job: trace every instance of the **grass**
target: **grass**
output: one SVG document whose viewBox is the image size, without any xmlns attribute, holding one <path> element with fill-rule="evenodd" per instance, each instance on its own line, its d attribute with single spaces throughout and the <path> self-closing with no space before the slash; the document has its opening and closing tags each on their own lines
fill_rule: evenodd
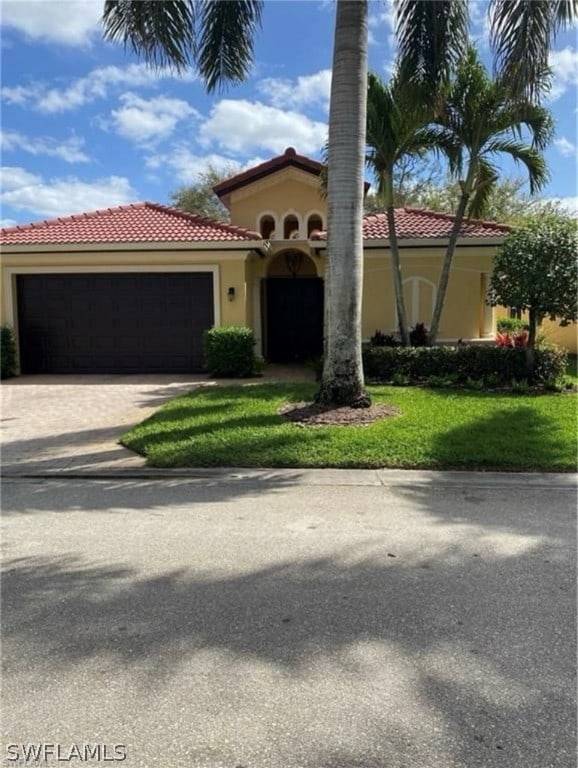
<svg viewBox="0 0 578 768">
<path fill-rule="evenodd" d="M 537 471 L 572 471 L 576 469 L 576 398 L 574 394 L 528 395 L 500 394 L 459 390 L 438 390 L 415 388 L 369 387 L 373 401 L 393 404 L 401 410 L 401 415 L 366 426 L 305 428 L 286 422 L 277 411 L 286 402 L 310 400 L 315 392 L 314 384 L 286 385 L 258 384 L 232 387 L 205 387 L 173 400 L 122 437 L 122 444 L 147 457 L 148 465 L 160 467 L 211 467 L 222 466 L 265 467 L 384 467 Z"/>
</svg>

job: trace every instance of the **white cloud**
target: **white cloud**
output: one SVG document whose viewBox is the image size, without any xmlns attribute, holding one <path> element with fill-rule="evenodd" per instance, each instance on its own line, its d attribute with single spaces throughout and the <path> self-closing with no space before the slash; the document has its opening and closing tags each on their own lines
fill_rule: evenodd
<svg viewBox="0 0 578 768">
<path fill-rule="evenodd" d="M 2 26 L 16 29 L 31 39 L 74 46 L 82 46 L 90 43 L 91 36 L 99 31 L 98 25 L 102 12 L 102 3 L 91 0 L 5 0 L 2 4 Z"/>
<path fill-rule="evenodd" d="M 203 155 L 196 155 L 185 145 L 179 145 L 170 152 L 152 156 L 146 159 L 146 166 L 154 171 L 163 168 L 170 168 L 177 180 L 184 184 L 190 184 L 197 180 L 199 175 L 207 171 L 210 166 L 220 172 L 225 172 L 230 169 L 232 174 L 242 169 L 242 164 L 238 161 L 226 156 L 214 153 Z"/>
<path fill-rule="evenodd" d="M 282 108 L 291 107 L 298 108 L 308 104 L 318 104 L 324 109 L 328 108 L 331 84 L 331 69 L 325 69 L 311 75 L 300 76 L 295 80 L 276 78 L 267 78 L 260 81 L 257 85 L 258 89 L 273 106 Z"/>
<path fill-rule="evenodd" d="M 133 93 L 125 93 L 120 98 L 122 105 L 119 109 L 112 111 L 113 125 L 117 133 L 126 138 L 140 143 L 155 141 L 168 137 L 174 130 L 180 121 L 192 116 L 200 116 L 198 112 L 185 101 L 180 99 L 173 99 L 162 96 L 149 99 L 144 99 Z"/>
<path fill-rule="evenodd" d="M 147 167 L 154 171 L 164 168 L 171 170 L 174 177 L 182 184 L 192 184 L 211 167 L 219 172 L 232 175 L 265 162 L 263 158 L 255 156 L 243 162 L 225 155 L 213 153 L 198 155 L 191 151 L 188 145 L 180 144 L 174 147 L 172 151 L 148 157 L 145 162 Z"/>
<path fill-rule="evenodd" d="M 2 218 L 4 219 L 0 219 L 0 227 L 3 228 L 9 228 L 13 227 L 17 225 L 17 221 L 13 219 L 7 218 Z"/>
<path fill-rule="evenodd" d="M 393 0 L 387 0 L 383 3 L 373 3 L 372 6 L 380 8 L 377 13 L 370 13 L 368 21 L 369 30 L 368 41 L 370 45 L 382 45 L 386 43 L 393 53 L 397 47 L 397 42 L 395 34 L 396 22 L 396 13 Z M 385 40 L 384 37 L 383 30 L 385 30 Z"/>
<path fill-rule="evenodd" d="M 113 176 L 88 182 L 74 177 L 65 177 L 46 180 L 19 167 L 2 167 L 0 171 L 0 182 L 2 189 L 0 200 L 2 204 L 16 210 L 25 211 L 36 217 L 56 217 L 84 211 L 119 205 L 134 200 L 136 196 L 127 179 L 123 177 Z"/>
<path fill-rule="evenodd" d="M 257 102 L 224 99 L 213 107 L 210 117 L 202 126 L 199 133 L 199 142 L 205 147 L 215 144 L 228 151 L 244 153 L 260 150 L 277 153 L 282 153 L 287 146 L 294 146 L 300 153 L 311 154 L 320 150 L 327 138 L 327 124 L 314 121 L 299 113 L 280 109 Z"/>
<path fill-rule="evenodd" d="M 564 137 L 554 140 L 554 144 L 562 155 L 568 157 L 577 157 L 577 149 L 576 145 Z"/>
<path fill-rule="evenodd" d="M 565 197 L 561 197 L 551 198 L 545 202 L 551 202 L 559 204 L 569 215 L 574 217 L 578 217 L 578 196 L 569 196 Z"/>
<path fill-rule="evenodd" d="M 554 74 L 553 85 L 549 97 L 550 102 L 560 98 L 570 87 L 575 89 L 578 84 L 578 51 L 568 46 L 561 50 L 551 52 L 549 58 L 549 62 Z"/>
<path fill-rule="evenodd" d="M 189 81 L 196 79 L 192 73 L 180 76 L 170 70 L 154 70 L 144 64 L 131 64 L 125 67 L 120 67 L 113 65 L 97 68 L 89 72 L 87 76 L 75 80 L 66 88 L 50 88 L 46 83 L 34 83 L 2 88 L 2 97 L 7 103 L 30 108 L 45 113 L 57 113 L 73 110 L 93 101 L 106 98 L 112 88 L 145 86 L 154 87 L 167 78 Z"/>
<path fill-rule="evenodd" d="M 76 163 L 89 162 L 89 158 L 82 150 L 84 139 L 73 137 L 64 140 L 47 137 L 31 137 L 25 136 L 15 131 L 3 131 L 0 135 L 0 142 L 2 151 L 21 150 L 33 155 L 44 155 L 60 158 L 69 163 Z"/>
</svg>

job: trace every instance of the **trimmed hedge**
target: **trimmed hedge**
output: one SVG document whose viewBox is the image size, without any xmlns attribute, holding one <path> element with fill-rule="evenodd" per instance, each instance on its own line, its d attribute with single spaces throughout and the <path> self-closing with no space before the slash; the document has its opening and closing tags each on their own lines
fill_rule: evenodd
<svg viewBox="0 0 578 768">
<path fill-rule="evenodd" d="M 0 378 L 5 379 L 16 375 L 16 344 L 13 329 L 7 325 L 0 327 Z"/>
<path fill-rule="evenodd" d="M 206 367 L 211 375 L 218 377 L 230 377 L 237 378 L 250 377 L 262 369 L 262 363 L 256 356 L 254 351 L 255 343 L 255 338 L 252 330 L 246 327 L 232 326 L 225 326 L 209 329 L 203 333 L 203 342 Z"/>
<path fill-rule="evenodd" d="M 440 346 L 415 348 L 407 347 L 392 348 L 382 347 L 369 347 L 364 350 L 363 355 L 364 372 L 367 379 L 380 382 L 392 381 L 395 376 L 407 377 L 410 381 L 419 382 L 432 377 L 455 377 L 457 384 L 490 377 L 500 385 L 511 385 L 512 380 L 527 379 L 526 360 L 526 350 L 522 348 L 462 345 L 456 347 Z M 534 379 L 537 384 L 560 379 L 566 374 L 567 354 L 564 349 L 553 347 L 535 350 Z"/>
</svg>

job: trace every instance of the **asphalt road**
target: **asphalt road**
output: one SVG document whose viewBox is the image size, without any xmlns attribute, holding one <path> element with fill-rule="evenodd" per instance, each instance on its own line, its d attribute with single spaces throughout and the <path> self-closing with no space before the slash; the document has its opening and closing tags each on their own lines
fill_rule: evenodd
<svg viewBox="0 0 578 768">
<path fill-rule="evenodd" d="M 6 479 L 3 488 L 2 654 L 3 658 L 2 765 L 25 765 L 23 749 L 44 745 L 45 765 L 112 764 L 169 768 L 566 768 L 576 766 L 575 668 L 576 578 L 574 555 L 576 497 L 571 478 L 547 478 L 385 473 L 277 473 L 199 478 Z M 72 747 L 98 749 L 100 761 L 78 759 Z"/>
</svg>

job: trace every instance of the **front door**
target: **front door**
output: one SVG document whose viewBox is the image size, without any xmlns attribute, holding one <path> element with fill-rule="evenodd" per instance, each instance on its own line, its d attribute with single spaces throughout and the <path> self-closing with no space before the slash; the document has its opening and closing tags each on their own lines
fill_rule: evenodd
<svg viewBox="0 0 578 768">
<path fill-rule="evenodd" d="M 269 362 L 285 363 L 300 362 L 313 359 L 321 355 L 323 351 L 323 280 L 315 277 L 269 278 L 265 280 L 265 341 L 266 357 Z"/>
</svg>

